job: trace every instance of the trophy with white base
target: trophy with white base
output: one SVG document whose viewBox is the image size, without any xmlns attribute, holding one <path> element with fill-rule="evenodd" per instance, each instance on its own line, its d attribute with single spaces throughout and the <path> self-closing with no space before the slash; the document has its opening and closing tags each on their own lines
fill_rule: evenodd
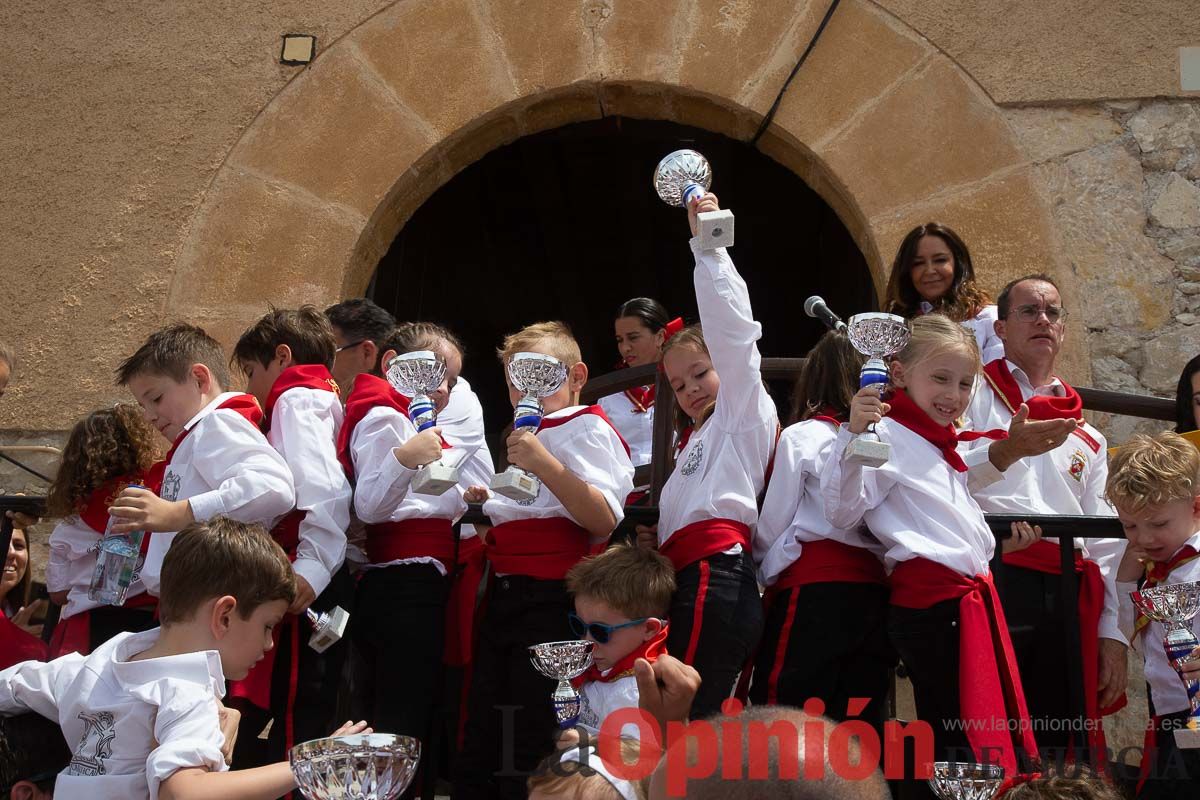
<svg viewBox="0 0 1200 800">
<path fill-rule="evenodd" d="M 441 385 L 445 378 L 446 365 L 443 359 L 432 351 L 415 351 L 396 356 L 388 362 L 387 380 L 399 393 L 410 399 L 408 416 L 419 433 L 436 426 L 436 408 L 429 395 Z M 440 459 L 418 468 L 410 484 L 412 491 L 418 494 L 439 496 L 459 482 L 459 472 L 457 466 L 450 466 Z"/>
<path fill-rule="evenodd" d="M 991 800 L 1004 781 L 1004 769 L 997 765 L 966 762 L 934 762 L 933 767 L 933 775 L 929 781 L 931 789 L 942 800 Z"/>
<path fill-rule="evenodd" d="M 349 620 L 349 613 L 339 606 L 335 606 L 331 611 L 318 613 L 309 608 L 305 610 L 305 614 L 313 628 L 308 645 L 319 654 L 324 652 L 343 637 Z"/>
<path fill-rule="evenodd" d="M 581 706 L 579 693 L 571 686 L 570 680 L 585 672 L 592 663 L 593 642 L 577 640 L 544 643 L 528 647 L 531 663 L 543 675 L 559 682 L 551 696 L 558 724 L 564 729 L 573 727 L 578 720 Z"/>
<path fill-rule="evenodd" d="M 1200 749 L 1200 681 L 1185 678 L 1182 670 L 1199 644 L 1191 627 L 1193 618 L 1200 612 L 1200 581 L 1186 583 L 1160 585 L 1132 592 L 1131 597 L 1136 608 L 1148 618 L 1163 625 L 1165 632 L 1163 644 L 1168 662 L 1175 668 L 1184 684 L 1191 709 L 1185 727 L 1174 729 L 1176 745 L 1182 749 Z"/>
<path fill-rule="evenodd" d="M 847 325 L 848 336 L 855 349 L 868 358 L 860 373 L 860 388 L 878 385 L 881 393 L 890 377 L 884 359 L 900 352 L 907 344 L 911 335 L 909 324 L 904 318 L 894 314 L 871 312 L 852 316 Z M 854 439 L 846 449 L 846 457 L 850 462 L 872 467 L 878 467 L 887 462 L 890 456 L 890 445 L 880 440 L 872 425 L 868 430 Z"/>
<path fill-rule="evenodd" d="M 542 399 L 557 392 L 567 379 L 567 367 L 559 360 L 551 356 L 537 353 L 521 352 L 513 356 L 507 367 L 509 378 L 513 386 L 524 394 L 515 407 L 513 430 L 529 430 L 535 434 L 544 416 Z M 507 470 L 496 475 L 490 483 L 491 491 L 517 501 L 531 501 L 538 496 L 540 482 L 537 477 L 515 466 L 510 466 Z"/>
<path fill-rule="evenodd" d="M 707 192 L 712 184 L 712 171 L 708 161 L 698 152 L 687 148 L 670 153 L 660 161 L 654 173 L 653 182 L 659 197 L 669 205 L 687 208 L 693 199 Z M 711 212 L 701 212 L 697 214 L 698 235 L 702 248 L 706 250 L 732 246 L 734 242 L 734 216 L 727 208 Z"/>
<path fill-rule="evenodd" d="M 404 793 L 416 773 L 421 753 L 420 741 L 413 737 L 387 734 L 356 734 L 313 740 L 296 745 L 289 751 L 289 763 L 301 794 L 310 800 L 390 800 Z"/>
</svg>

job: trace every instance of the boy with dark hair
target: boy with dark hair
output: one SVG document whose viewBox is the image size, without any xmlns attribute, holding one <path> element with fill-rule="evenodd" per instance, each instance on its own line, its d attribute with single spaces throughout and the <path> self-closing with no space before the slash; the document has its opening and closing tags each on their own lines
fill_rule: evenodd
<svg viewBox="0 0 1200 800">
<path fill-rule="evenodd" d="M 331 324 L 336 344 L 334 364 L 331 368 L 334 378 L 342 388 L 344 393 L 348 393 L 357 374 L 367 373 L 378 377 L 382 377 L 381 362 L 384 341 L 396 328 L 396 321 L 391 314 L 370 300 L 363 298 L 352 298 L 328 307 L 324 312 Z"/>
<path fill-rule="evenodd" d="M 219 344 L 198 327 L 177 323 L 156 332 L 117 369 L 117 383 L 130 389 L 149 421 L 173 445 L 165 458 L 151 469 L 147 488 L 127 487 L 110 507 L 110 515 L 123 519 L 112 531 L 124 533 L 140 530 L 156 532 L 146 538 L 141 578 L 150 593 L 160 594 L 160 567 L 175 533 L 194 520 L 204 521 L 221 514 L 243 522 L 258 522 L 269 526 L 295 506 L 294 482 L 287 465 L 258 429 L 263 415 L 256 399 L 247 394 L 223 391 L 229 380 L 225 356 Z"/>
<path fill-rule="evenodd" d="M 0 800 L 47 800 L 53 796 L 57 774 L 67 767 L 71 759 L 71 753 L 56 722 L 33 712 L 8 718 L 0 717 Z"/>
<path fill-rule="evenodd" d="M 58 777 L 56 789 L 63 797 L 159 797 L 181 800 L 219 795 L 226 800 L 272 799 L 296 787 L 287 763 L 227 774 L 222 748 L 218 703 L 226 679 L 241 679 L 272 645 L 271 628 L 278 623 L 295 596 L 295 581 L 286 555 L 261 527 L 218 517 L 206 523 L 193 522 L 180 531 L 162 564 L 161 628 L 141 633 L 121 633 L 86 657 L 73 653 L 51 662 L 25 662 L 0 673 L 0 712 L 33 711 L 58 721 L 68 741 L 76 742 L 69 766 Z M 361 723 L 334 734 L 353 732 L 366 727 Z"/>
<path fill-rule="evenodd" d="M 266 763 L 284 758 L 293 744 L 320 736 L 333 717 L 346 647 L 340 643 L 320 654 L 301 644 L 312 631 L 303 610 L 327 611 L 339 605 L 349 608 L 353 590 L 351 580 L 343 565 L 350 514 L 351 487 L 337 459 L 336 440 L 344 415 L 338 387 L 329 371 L 335 352 L 334 334 L 326 316 L 311 304 L 295 310 L 271 310 L 240 336 L 231 359 L 247 376 L 247 389 L 264 408 L 263 427 L 269 442 L 287 462 L 296 489 L 296 506 L 270 532 L 292 560 L 298 593 L 279 629 L 280 648 L 269 653 L 246 680 L 231 686 L 230 693 L 263 711 L 244 708 L 253 729 L 262 730 L 268 710 L 274 721 L 264 747 L 259 737 L 241 737 L 236 758 L 239 764 Z"/>
</svg>

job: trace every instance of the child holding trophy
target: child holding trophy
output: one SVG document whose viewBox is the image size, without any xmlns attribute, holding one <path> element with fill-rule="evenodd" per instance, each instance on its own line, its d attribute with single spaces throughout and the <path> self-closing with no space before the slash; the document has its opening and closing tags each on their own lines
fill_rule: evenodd
<svg viewBox="0 0 1200 800">
<path fill-rule="evenodd" d="M 694 281 L 701 325 L 688 327 L 668 340 L 661 361 L 678 403 L 680 429 L 677 464 L 662 491 L 657 528 L 639 528 L 639 542 L 657 547 L 676 567 L 677 589 L 671 602 L 668 650 L 699 671 L 703 682 L 691 708 L 694 718 L 715 714 L 733 689 L 737 676 L 757 645 L 762 626 L 762 608 L 751 555 L 750 529 L 758 520 L 757 498 L 765 485 L 765 476 L 779 429 L 775 406 L 761 379 L 757 342 L 762 328 L 753 317 L 747 288 L 724 248 L 705 250 L 695 236 L 690 242 L 695 259 Z M 716 195 L 705 194 L 688 204 L 689 223 L 696 234 L 696 214 L 718 211 Z"/>
<path fill-rule="evenodd" d="M 321 613 L 352 604 L 352 580 L 343 566 L 352 489 L 337 459 L 336 441 L 344 416 L 339 388 L 330 374 L 336 344 L 330 323 L 322 312 L 309 304 L 295 310 L 271 310 L 240 336 L 231 359 L 247 377 L 247 388 L 264 410 L 263 432 L 291 469 L 296 491 L 296 507 L 273 526 L 271 534 L 289 556 L 296 577 L 297 595 L 277 629 L 277 645 L 256 665 L 247 679 L 231 684 L 230 695 L 239 700 L 247 730 L 262 730 L 268 717 L 274 720 L 267 740 L 252 736 L 240 737 L 235 758 L 242 764 L 262 764 L 282 760 L 293 745 L 322 735 L 334 715 L 346 645 L 341 645 L 319 652 L 305 645 L 313 629 L 304 612 L 308 608 Z"/>
<path fill-rule="evenodd" d="M 825 518 L 820 489 L 820 476 L 841 424 L 847 421 L 864 359 L 844 332 L 828 331 L 809 353 L 793 394 L 798 421 L 784 430 L 777 446 L 772 479 L 766 493 L 753 543 L 761 583 L 768 588 L 764 633 L 755 659 L 750 698 L 754 704 L 777 704 L 800 707 L 811 697 L 824 701 L 826 715 L 840 719 L 852 698 L 870 699 L 870 705 L 858 715 L 882 729 L 885 699 L 896 658 L 888 641 L 885 623 L 888 593 L 882 561 L 883 547 L 858 523 L 843 528 L 832 526 Z M 812 658 L 812 642 L 823 641 L 821 658 Z"/>
<path fill-rule="evenodd" d="M 1180 611 L 1182 640 L 1194 649 L 1196 632 L 1200 632 L 1200 615 L 1195 615 L 1200 596 L 1200 566 L 1200 451 L 1174 432 L 1153 437 L 1137 435 L 1117 450 L 1111 461 L 1106 490 L 1124 528 L 1129 544 L 1118 572 L 1122 617 L 1130 643 L 1143 654 L 1152 720 L 1148 728 L 1141 773 L 1143 778 L 1137 795 L 1139 799 L 1195 797 L 1200 791 L 1200 714 L 1193 696 L 1200 688 L 1200 648 L 1173 656 L 1186 664 L 1173 665 L 1164 647 L 1164 625 L 1132 604 L 1131 594 L 1146 596 L 1165 593 L 1172 596 L 1156 598 L 1164 608 Z"/>
<path fill-rule="evenodd" d="M 852 400 L 849 423 L 841 426 L 825 461 L 820 483 L 826 518 L 837 529 L 851 528 L 863 520 L 885 549 L 885 566 L 892 572 L 888 632 L 912 679 L 919 717 L 932 724 L 937 760 L 995 760 L 997 756 L 1008 777 L 1017 773 L 1019 749 L 1036 758 L 1036 748 L 1004 618 L 988 568 L 996 541 L 967 485 L 967 468 L 955 449 L 959 441 L 977 438 L 978 434 L 959 434 L 953 424 L 966 408 L 981 365 L 977 343 L 971 332 L 941 314 L 929 314 L 912 321 L 910 340 L 891 365 L 892 394 L 884 404 L 875 385 L 862 388 Z M 873 422 L 881 440 L 891 445 L 890 459 L 876 468 L 846 456 L 849 444 Z M 985 434 L 1000 439 L 1002 431 Z"/>
<path fill-rule="evenodd" d="M 576 341 L 564 323 L 544 321 L 507 336 L 499 353 L 509 383 L 510 399 L 519 416 L 506 443 L 508 462 L 525 473 L 496 483 L 506 494 L 490 493 L 484 486 L 472 486 L 466 497 L 472 502 L 485 501 L 484 512 L 495 524 L 486 534 L 487 553 L 494 572 L 477 644 L 468 704 L 464 746 L 455 774 L 455 798 L 525 797 L 522 774 L 532 770 L 552 745 L 556 719 L 549 697 L 556 684 L 538 673 L 529 662 L 528 646 L 574 638 L 567 620 L 572 607 L 565 583 L 566 574 L 577 561 L 603 546 L 623 516 L 623 501 L 632 489 L 633 467 L 625 444 L 599 407 L 576 405 L 588 373 Z M 538 397 L 525 392 L 535 386 L 551 393 Z M 497 770 L 515 770 L 516 775 L 496 776 Z"/>
</svg>

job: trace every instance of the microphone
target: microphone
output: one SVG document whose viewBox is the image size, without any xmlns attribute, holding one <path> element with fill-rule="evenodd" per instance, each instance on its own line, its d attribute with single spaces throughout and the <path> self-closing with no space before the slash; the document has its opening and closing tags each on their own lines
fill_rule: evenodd
<svg viewBox="0 0 1200 800">
<path fill-rule="evenodd" d="M 833 331 L 845 331 L 848 326 L 829 308 L 821 297 L 815 295 L 808 298 L 804 304 L 804 310 L 807 315 L 820 321 Z"/>
</svg>

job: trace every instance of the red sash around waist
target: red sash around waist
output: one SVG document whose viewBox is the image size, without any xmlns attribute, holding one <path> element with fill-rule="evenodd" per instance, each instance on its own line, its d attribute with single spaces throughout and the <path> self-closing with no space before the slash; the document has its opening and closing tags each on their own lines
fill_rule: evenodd
<svg viewBox="0 0 1200 800">
<path fill-rule="evenodd" d="M 270 532 L 272 537 L 285 551 L 291 561 L 295 561 L 299 540 L 299 528 L 307 512 L 299 509 L 294 509 L 276 523 Z"/>
<path fill-rule="evenodd" d="M 822 539 L 803 543 L 800 557 L 780 574 L 770 589 L 778 591 L 814 583 L 837 582 L 886 584 L 887 578 L 882 562 L 868 550 L 829 539 Z"/>
<path fill-rule="evenodd" d="M 510 574 L 526 576 L 541 580 L 563 580 L 568 570 L 592 551 L 588 533 L 582 527 L 565 517 L 523 519 L 497 525 L 491 528 L 487 535 L 487 556 L 496 574 Z"/>
<path fill-rule="evenodd" d="M 1019 728 L 1014 733 L 1027 754 L 1036 758 L 1037 749 L 1018 671 L 1001 605 L 990 574 L 968 577 L 923 557 L 898 563 L 891 575 L 891 603 L 904 608 L 923 609 L 948 600 L 958 599 L 960 616 L 959 689 L 960 710 L 967 727 L 967 737 L 977 758 L 981 760 L 998 753 L 1006 774 L 1017 774 L 1018 764 L 1009 725 L 1014 720 Z"/>
<path fill-rule="evenodd" d="M 366 551 L 369 562 L 373 564 L 382 564 L 397 560 L 428 557 L 434 558 L 441 562 L 448 574 L 454 571 L 454 530 L 450 520 L 435 518 L 414 518 L 400 521 L 366 525 Z"/>
<path fill-rule="evenodd" d="M 90 619 L 93 609 L 89 609 L 65 618 L 61 618 L 55 627 L 49 645 L 49 658 L 53 659 L 74 652 L 85 656 L 90 654 L 91 635 L 90 630 Z M 143 591 L 135 595 L 128 596 L 122 607 L 129 609 L 144 609 L 149 613 L 156 615 L 158 599 Z"/>
<path fill-rule="evenodd" d="M 485 548 L 479 536 L 473 536 L 459 542 L 457 565 L 448 599 L 445 618 L 446 622 L 444 656 L 444 663 L 453 666 L 464 666 L 471 661 L 473 650 L 476 601 L 480 584 L 486 567 Z"/>
<path fill-rule="evenodd" d="M 47 660 L 47 647 L 40 639 L 20 628 L 9 620 L 4 614 L 0 611 L 0 669 L 6 669 L 16 664 L 30 660 L 43 661 Z"/>
<path fill-rule="evenodd" d="M 672 561 L 677 572 L 702 559 L 726 551 L 739 543 L 748 554 L 751 548 L 749 527 L 743 523 L 727 519 L 705 519 L 687 525 L 675 531 L 659 548 L 660 553 Z"/>
</svg>

